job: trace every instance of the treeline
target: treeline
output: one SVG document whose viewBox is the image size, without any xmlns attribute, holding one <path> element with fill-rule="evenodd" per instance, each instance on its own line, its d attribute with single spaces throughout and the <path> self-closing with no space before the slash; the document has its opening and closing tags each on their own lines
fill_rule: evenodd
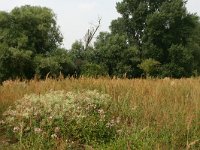
<svg viewBox="0 0 200 150">
<path fill-rule="evenodd" d="M 186 1 L 182 0 L 156 0 L 152 1 L 148 0 L 124 0 L 116 4 L 116 9 L 122 16 L 111 22 L 110 28 L 111 32 L 101 32 L 97 37 L 93 45 L 88 45 L 82 41 L 76 41 L 69 51 L 61 47 L 63 38 L 56 23 L 56 17 L 54 13 L 51 9 L 44 7 L 28 6 L 16 7 L 10 12 L 0 11 L 0 82 L 9 79 L 23 78 L 24 79 L 31 79 L 36 75 L 41 78 L 45 78 L 47 74 L 53 77 L 58 77 L 61 73 L 64 77 L 69 76 L 91 76 L 95 77 L 102 76 L 109 76 L 126 77 L 130 78 L 151 76 L 152 77 L 173 77 L 175 78 L 197 76 L 200 74 L 200 24 L 199 17 L 195 14 L 190 14 L 186 8 Z"/>
</svg>

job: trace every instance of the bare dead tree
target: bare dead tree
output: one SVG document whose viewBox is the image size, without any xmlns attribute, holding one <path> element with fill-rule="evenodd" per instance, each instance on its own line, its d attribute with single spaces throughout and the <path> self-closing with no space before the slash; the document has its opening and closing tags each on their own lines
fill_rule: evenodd
<svg viewBox="0 0 200 150">
<path fill-rule="evenodd" d="M 94 25 L 89 29 L 88 30 L 84 37 L 84 43 L 85 41 L 84 50 L 86 50 L 93 39 L 101 24 L 101 18 L 98 19 L 98 24 L 96 25 Z"/>
</svg>

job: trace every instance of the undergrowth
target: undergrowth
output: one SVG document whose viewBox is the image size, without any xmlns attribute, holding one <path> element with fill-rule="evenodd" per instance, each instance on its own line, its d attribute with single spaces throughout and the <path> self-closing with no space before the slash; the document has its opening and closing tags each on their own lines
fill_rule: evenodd
<svg viewBox="0 0 200 150">
<path fill-rule="evenodd" d="M 6 81 L 0 88 L 0 109 L 1 127 L 0 144 L 3 149 L 97 149 L 114 150 L 118 149 L 122 150 L 131 149 L 200 149 L 200 78 L 180 79 L 181 80 L 170 79 L 136 79 L 132 80 L 126 79 L 113 79 L 101 78 L 99 79 L 85 78 L 76 79 L 70 78 L 60 80 L 48 79 L 41 81 L 34 80 L 21 82 L 19 81 Z"/>
</svg>

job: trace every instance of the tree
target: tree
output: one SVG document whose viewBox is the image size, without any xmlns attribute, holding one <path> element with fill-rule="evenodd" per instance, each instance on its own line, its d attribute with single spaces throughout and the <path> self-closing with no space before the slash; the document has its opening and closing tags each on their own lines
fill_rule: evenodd
<svg viewBox="0 0 200 150">
<path fill-rule="evenodd" d="M 118 2 L 116 7 L 117 11 L 122 15 L 117 20 L 113 20 L 110 27 L 112 32 L 112 33 L 117 34 L 115 33 L 123 34 L 127 35 L 127 38 L 128 44 L 136 46 L 139 50 L 140 54 L 140 59 L 142 59 L 142 50 L 143 38 L 146 28 L 147 24 L 147 20 L 148 16 L 158 10 L 162 3 L 169 0 L 153 0 L 155 1 L 147 0 L 123 0 L 122 2 Z"/>
<path fill-rule="evenodd" d="M 93 39 L 101 24 L 101 20 L 99 17 L 98 22 L 98 23 L 99 24 L 95 25 L 89 29 L 88 30 L 86 34 L 85 35 L 84 40 L 85 44 L 84 49 L 87 50 L 89 46 L 89 45 Z"/>
<path fill-rule="evenodd" d="M 18 7 L 14 8 L 10 13 L 2 12 L 0 12 L 0 41 L 1 43 L 5 43 L 10 47 L 27 50 L 31 50 L 35 54 L 46 54 L 46 53 L 54 50 L 61 44 L 62 40 L 62 36 L 56 23 L 56 17 L 52 10 L 48 8 L 44 7 L 33 6 L 25 5 L 27 6 Z"/>
<path fill-rule="evenodd" d="M 92 63 L 87 63 L 82 67 L 81 74 L 81 75 L 89 77 L 95 77 L 106 76 L 107 74 L 107 70 L 105 66 L 100 65 Z"/>
<path fill-rule="evenodd" d="M 199 39 L 193 36 L 194 31 L 197 26 L 198 18 L 196 15 L 188 13 L 186 7 L 186 0 L 153 0 L 155 1 L 147 0 L 124 0 L 117 3 L 117 11 L 122 15 L 117 19 L 112 21 L 110 28 L 111 28 L 111 33 L 115 35 L 115 34 L 124 35 L 127 37 L 127 46 L 130 47 L 134 46 L 138 49 L 139 55 L 139 65 L 144 60 L 152 58 L 156 61 L 158 61 L 163 65 L 163 69 L 173 69 L 168 72 L 177 72 L 173 68 L 181 68 L 182 72 L 182 76 L 187 76 L 192 74 L 194 66 L 194 59 L 196 60 L 195 53 L 199 53 L 197 51 L 193 52 L 191 44 L 191 39 Z M 176 55 L 182 60 L 187 57 L 185 63 L 177 63 L 173 66 L 172 61 L 174 56 L 177 51 L 182 54 Z M 170 76 L 179 77 L 173 73 Z M 199 64 L 195 60 L 195 65 Z M 163 73 L 163 75 L 167 75 L 167 73 Z"/>
<path fill-rule="evenodd" d="M 94 45 L 95 45 L 94 54 L 95 52 L 95 63 L 100 64 L 107 67 L 108 69 L 108 73 L 110 76 L 114 76 L 123 77 L 125 74 L 127 77 L 131 77 L 137 74 L 135 67 L 134 67 L 137 61 L 137 59 L 135 57 L 137 52 L 137 48 L 133 47 L 128 47 L 127 45 L 126 36 L 124 35 L 115 34 L 111 34 L 104 32 L 102 32 L 97 38 L 97 40 Z"/>
<path fill-rule="evenodd" d="M 11 78 L 9 79 L 22 78 L 26 78 L 30 79 L 34 74 L 34 69 L 32 59 L 32 51 L 25 50 L 21 49 L 11 48 L 5 45 L 0 44 L 0 81 L 1 81 Z"/>
<path fill-rule="evenodd" d="M 138 64 L 139 68 L 141 68 L 143 70 L 146 76 L 146 77 L 155 76 L 156 75 L 158 70 L 159 70 L 158 67 L 160 64 L 161 63 L 155 60 L 150 58 L 151 59 L 147 59 L 143 61 L 139 66 Z"/>
<path fill-rule="evenodd" d="M 61 64 L 61 60 L 66 61 L 58 58 L 57 59 L 50 57 L 54 51 L 57 51 L 62 41 L 62 36 L 56 23 L 56 17 L 52 10 L 48 8 L 44 7 L 31 6 L 25 5 L 27 6 L 18 7 L 14 8 L 11 12 L 0 12 L 0 82 L 7 79 L 24 78 L 31 79 L 37 71 L 38 74 L 38 68 L 49 65 L 49 70 L 47 69 L 46 73 L 50 70 L 57 73 L 57 72 L 62 71 L 63 67 Z M 40 60 L 41 63 L 35 63 L 40 66 L 35 66 L 33 60 Z M 46 71 L 41 71 L 44 73 Z"/>
<path fill-rule="evenodd" d="M 196 28 L 195 27 L 192 33 L 192 36 L 190 37 L 188 45 L 187 44 L 186 48 L 191 50 L 193 58 L 192 62 L 193 66 L 193 75 L 196 76 L 200 75 L 200 58 L 199 60 L 200 56 L 200 21 L 198 20 Z"/>
<path fill-rule="evenodd" d="M 168 49 L 169 53 L 169 62 L 163 65 L 162 67 L 162 71 L 160 72 L 161 76 L 166 76 L 179 78 L 182 77 L 190 77 L 192 75 L 193 65 L 193 59 L 192 51 L 188 49 L 181 45 L 173 45 Z"/>
<path fill-rule="evenodd" d="M 192 35 L 193 29 L 195 28 L 197 19 L 195 16 L 188 13 L 185 6 L 185 2 L 181 0 L 175 0 L 168 2 L 164 2 L 160 7 L 159 11 L 152 14 L 148 17 L 147 26 L 145 31 L 144 40 L 144 49 L 146 49 L 146 55 L 149 57 L 156 59 L 162 63 L 167 63 L 170 61 L 169 50 L 170 49 L 172 45 L 181 45 L 185 47 L 189 42 L 189 40 Z M 156 49 L 159 51 L 155 51 L 160 54 L 159 57 L 155 55 L 156 54 L 152 52 Z"/>
<path fill-rule="evenodd" d="M 35 67 L 36 73 L 39 77 L 43 79 L 48 75 L 53 77 L 57 77 L 61 74 L 65 76 L 64 77 L 73 75 L 75 72 L 75 66 L 69 56 L 69 55 L 65 49 L 57 49 L 48 56 L 37 55 L 34 60 Z"/>
<path fill-rule="evenodd" d="M 69 52 L 70 57 L 75 65 L 76 69 L 75 68 L 76 72 L 76 75 L 80 76 L 81 72 L 81 69 L 82 67 L 85 63 L 85 52 L 84 45 L 82 41 L 74 41 L 76 42 L 72 44 L 72 47 L 70 51 Z"/>
</svg>

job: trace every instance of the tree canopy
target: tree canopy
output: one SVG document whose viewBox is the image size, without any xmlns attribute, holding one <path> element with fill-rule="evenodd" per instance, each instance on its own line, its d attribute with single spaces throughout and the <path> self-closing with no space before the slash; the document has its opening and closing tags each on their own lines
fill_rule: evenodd
<svg viewBox="0 0 200 150">
<path fill-rule="evenodd" d="M 196 29 L 199 24 L 198 18 L 195 14 L 191 14 L 187 12 L 186 5 L 186 1 L 182 0 L 161 0 L 153 0 L 155 1 L 147 0 L 125 0 L 117 3 L 117 11 L 122 15 L 117 19 L 112 21 L 111 28 L 112 34 L 118 34 L 123 35 L 124 33 L 127 37 L 127 43 L 129 46 L 133 46 L 137 47 L 139 54 L 140 63 L 146 59 L 153 59 L 161 63 L 161 69 L 156 76 L 165 76 L 178 77 L 191 76 L 195 67 L 196 61 L 192 58 L 194 57 L 193 53 L 194 49 L 188 47 L 191 43 L 191 37 L 192 39 L 194 29 Z M 178 70 L 179 74 L 175 74 Z M 197 48 L 195 51 L 199 51 Z"/>
<path fill-rule="evenodd" d="M 72 45 L 71 49 L 67 50 L 61 47 L 63 38 L 56 21 L 56 16 L 52 10 L 46 7 L 32 6 L 28 5 L 14 8 L 11 12 L 0 11 L 0 82 L 7 79 L 24 78 L 30 79 L 37 75 L 44 79 L 47 74 L 56 77 L 62 74 L 66 76 L 70 75 L 79 76 L 83 75 L 96 77 L 101 76 L 107 76 L 128 77 L 128 78 L 149 76 L 158 77 L 173 77 L 178 78 L 183 77 L 198 76 L 200 73 L 200 22 L 199 18 L 196 14 L 192 14 L 187 11 L 186 5 L 187 1 L 183 0 L 124 0 L 116 4 L 116 9 L 120 17 L 112 21 L 110 27 L 111 32 L 100 32 L 93 45 L 89 44 L 100 25 L 100 20 L 97 27 L 90 30 L 86 33 L 85 41 L 75 41 Z"/>
<path fill-rule="evenodd" d="M 62 43 L 63 38 L 60 32 L 56 22 L 56 17 L 52 10 L 45 7 L 33 6 L 25 5 L 27 6 L 18 7 L 14 8 L 11 12 L 0 12 L 0 75 L 0 81 L 8 79 L 23 78 L 31 79 L 34 75 L 39 73 L 39 76 L 43 77 L 45 73 L 45 75 L 49 73 L 53 74 L 57 74 L 62 71 L 66 73 L 68 70 L 63 71 L 66 62 L 68 66 L 71 62 L 70 61 L 66 51 L 61 51 L 55 55 L 54 54 L 59 48 Z"/>
<path fill-rule="evenodd" d="M 7 44 L 9 47 L 13 47 L 19 49 L 30 50 L 34 53 L 37 54 L 39 53 L 43 54 L 51 51 L 56 49 L 62 42 L 62 36 L 56 23 L 56 17 L 52 10 L 48 8 L 35 6 L 31 6 L 25 5 L 27 6 L 18 7 L 14 8 L 10 13 L 4 12 L 0 12 L 0 31 L 1 35 L 0 42 L 3 43 Z"/>
</svg>

